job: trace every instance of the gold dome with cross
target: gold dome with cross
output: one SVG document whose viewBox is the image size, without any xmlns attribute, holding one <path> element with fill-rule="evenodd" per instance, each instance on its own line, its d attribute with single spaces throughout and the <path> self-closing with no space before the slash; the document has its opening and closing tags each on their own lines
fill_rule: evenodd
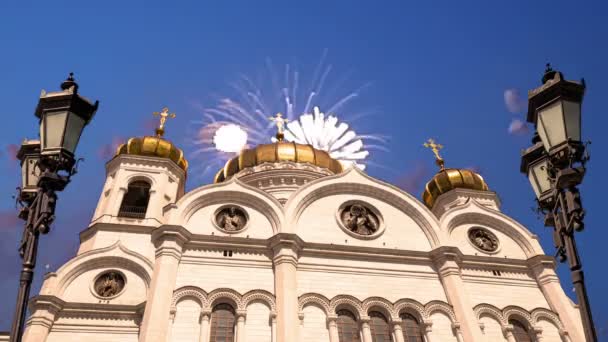
<svg viewBox="0 0 608 342">
<path fill-rule="evenodd" d="M 459 188 L 483 191 L 489 191 L 488 186 L 481 175 L 471 170 L 465 169 L 445 168 L 445 164 L 444 159 L 440 156 L 440 151 L 443 147 L 443 145 L 436 143 L 434 139 L 428 139 L 423 146 L 431 149 L 435 156 L 435 161 L 440 170 L 426 185 L 422 197 L 425 204 L 428 208 L 432 208 L 438 197 L 447 192 L 454 189 Z"/>
<path fill-rule="evenodd" d="M 153 115 L 159 117 L 159 125 L 155 130 L 156 136 L 132 137 L 125 143 L 120 145 L 117 149 L 115 156 L 126 154 L 131 155 L 149 156 L 168 159 L 174 162 L 177 166 L 187 172 L 188 162 L 185 158 L 183 151 L 171 142 L 163 138 L 165 131 L 165 127 L 167 119 L 176 117 L 175 113 L 170 113 L 168 108 L 164 107 L 161 112 L 154 112 Z"/>
<path fill-rule="evenodd" d="M 327 169 L 335 174 L 339 173 L 343 171 L 343 166 L 338 160 L 331 158 L 329 154 L 325 151 L 317 149 L 310 145 L 284 141 L 284 126 L 289 120 L 283 117 L 281 113 L 277 113 L 275 117 L 271 117 L 268 119 L 274 122 L 277 128 L 276 139 L 276 143 L 262 144 L 250 149 L 245 149 L 237 156 L 229 160 L 222 169 L 218 171 L 214 179 L 215 183 L 222 182 L 244 169 L 267 163 L 287 162 L 306 163 Z"/>
</svg>

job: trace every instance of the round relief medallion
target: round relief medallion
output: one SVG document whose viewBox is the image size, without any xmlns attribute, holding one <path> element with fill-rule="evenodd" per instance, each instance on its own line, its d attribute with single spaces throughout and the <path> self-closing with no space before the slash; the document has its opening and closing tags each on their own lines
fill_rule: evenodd
<svg viewBox="0 0 608 342">
<path fill-rule="evenodd" d="M 499 243 L 498 238 L 493 233 L 488 230 L 484 228 L 478 227 L 473 227 L 468 230 L 468 237 L 471 243 L 477 248 L 485 252 L 489 252 L 490 253 L 498 251 Z"/>
<path fill-rule="evenodd" d="M 364 238 L 372 238 L 378 235 L 381 230 L 381 222 L 376 210 L 366 204 L 358 202 L 354 202 L 352 203 L 346 203 L 339 212 L 339 220 L 341 224 L 347 231 L 351 235 Z"/>
<path fill-rule="evenodd" d="M 235 206 L 224 206 L 219 209 L 216 213 L 215 218 L 215 224 L 222 230 L 229 233 L 234 233 L 239 232 L 244 229 L 248 221 L 248 216 L 243 208 Z"/>
<path fill-rule="evenodd" d="M 106 271 L 97 277 L 94 283 L 94 290 L 97 295 L 103 298 L 107 298 L 114 297 L 121 293 L 125 286 L 126 281 L 124 276 L 121 272 L 115 271 Z"/>
</svg>

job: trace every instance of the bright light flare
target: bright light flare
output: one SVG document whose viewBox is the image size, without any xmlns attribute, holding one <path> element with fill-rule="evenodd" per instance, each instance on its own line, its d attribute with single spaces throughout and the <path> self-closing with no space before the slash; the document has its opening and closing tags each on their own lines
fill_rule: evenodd
<svg viewBox="0 0 608 342">
<path fill-rule="evenodd" d="M 223 152 L 234 153 L 238 153 L 247 145 L 248 133 L 239 126 L 235 124 L 227 124 L 221 126 L 216 130 L 213 138 L 213 142 L 216 149 Z"/>
</svg>

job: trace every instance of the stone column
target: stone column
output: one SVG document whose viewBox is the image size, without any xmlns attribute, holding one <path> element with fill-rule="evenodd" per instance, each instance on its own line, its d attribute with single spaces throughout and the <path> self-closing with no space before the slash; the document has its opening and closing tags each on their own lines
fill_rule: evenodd
<svg viewBox="0 0 608 342">
<path fill-rule="evenodd" d="M 211 312 L 207 311 L 201 311 L 200 318 L 200 327 L 199 342 L 207 342 L 209 341 L 210 333 L 209 329 L 210 325 L 210 318 Z"/>
<path fill-rule="evenodd" d="M 64 302 L 58 298 L 53 296 L 40 295 L 33 298 L 30 302 L 30 311 L 32 314 L 25 324 L 25 330 L 22 339 L 26 342 L 45 342 L 52 327 L 58 312 L 63 308 Z"/>
<path fill-rule="evenodd" d="M 539 286 L 552 311 L 557 313 L 569 336 L 574 341 L 585 341 L 579 310 L 574 307 L 562 288 L 555 272 L 555 262 L 552 257 L 544 255 L 539 255 L 528 259 L 528 265 L 532 270 Z"/>
<path fill-rule="evenodd" d="M 532 334 L 534 335 L 535 339 L 536 342 L 541 342 L 544 340 L 542 334 L 542 328 L 538 327 L 536 327 L 532 329 Z"/>
<path fill-rule="evenodd" d="M 169 321 L 167 330 L 166 339 L 167 342 L 171 342 L 172 340 L 172 329 L 175 318 L 176 312 L 175 308 L 172 308 L 170 311 Z"/>
<path fill-rule="evenodd" d="M 393 327 L 393 331 L 395 342 L 405 342 L 404 340 L 403 333 L 401 325 L 402 322 L 400 321 L 393 321 L 392 323 Z"/>
<path fill-rule="evenodd" d="M 339 333 L 337 323 L 337 315 L 333 314 L 335 315 L 329 315 L 327 318 L 327 322 L 329 333 L 329 341 L 332 342 L 339 342 Z"/>
<path fill-rule="evenodd" d="M 275 291 L 277 311 L 277 341 L 298 341 L 299 329 L 298 307 L 297 284 L 297 273 L 298 253 L 303 242 L 294 234 L 280 233 L 271 238 L 270 245 L 274 254 L 273 261 L 275 281 Z"/>
<path fill-rule="evenodd" d="M 361 324 L 362 342 L 373 342 L 370 325 L 369 326 L 370 321 L 370 317 L 364 317 L 360 319 Z"/>
<path fill-rule="evenodd" d="M 447 299 L 454 309 L 455 315 L 461 326 L 465 342 L 476 342 L 484 340 L 479 324 L 468 295 L 465 290 L 458 263 L 460 256 L 460 252 L 457 248 L 444 246 L 436 249 L 431 252 L 432 259 L 440 277 Z"/>
<path fill-rule="evenodd" d="M 517 342 L 513 334 L 513 326 L 509 324 L 509 325 L 506 326 L 502 328 L 503 332 L 503 334 L 507 340 L 509 342 Z"/>
<path fill-rule="evenodd" d="M 166 225 L 158 228 L 152 233 L 152 240 L 156 248 L 156 255 L 151 285 L 149 291 L 139 338 L 139 342 L 162 341 L 166 341 L 169 324 L 170 309 L 177 275 L 179 262 L 181 258 L 184 243 L 189 239 L 189 233 L 183 227 Z"/>
<path fill-rule="evenodd" d="M 452 326 L 453 332 L 457 340 L 457 342 L 464 342 L 464 340 L 462 334 L 461 328 L 459 323 L 453 323 Z"/>
<path fill-rule="evenodd" d="M 429 335 L 432 330 L 432 322 L 428 321 L 423 321 L 425 322 L 421 322 L 421 331 L 423 335 L 423 340 L 426 342 L 432 342 L 430 337 L 429 336 Z"/>
<path fill-rule="evenodd" d="M 237 318 L 236 329 L 236 342 L 245 342 L 246 338 L 246 329 L 245 324 L 246 314 L 246 310 L 237 310 L 236 314 Z"/>
<path fill-rule="evenodd" d="M 277 326 L 276 313 L 271 313 L 271 318 L 270 316 L 271 324 L 271 342 L 277 342 Z"/>
</svg>

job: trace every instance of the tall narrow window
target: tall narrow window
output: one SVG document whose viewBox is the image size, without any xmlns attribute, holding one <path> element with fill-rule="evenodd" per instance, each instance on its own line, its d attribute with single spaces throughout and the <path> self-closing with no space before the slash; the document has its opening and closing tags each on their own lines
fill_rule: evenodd
<svg viewBox="0 0 608 342">
<path fill-rule="evenodd" d="M 516 320 L 509 320 L 509 324 L 513 326 L 513 335 L 515 339 L 516 342 L 532 342 L 534 341 L 530 336 L 529 332 L 525 325 Z"/>
<path fill-rule="evenodd" d="M 146 213 L 150 196 L 150 183 L 143 181 L 135 181 L 129 184 L 127 191 L 124 196 L 120 207 L 118 216 L 133 218 L 145 218 Z"/>
<path fill-rule="evenodd" d="M 388 322 L 385 316 L 381 313 L 376 311 L 369 312 L 370 320 L 370 328 L 373 342 L 392 342 L 392 336 Z"/>
<path fill-rule="evenodd" d="M 235 330 L 235 313 L 233 307 L 228 304 L 219 304 L 214 307 L 211 316 L 211 323 L 210 342 L 234 342 Z"/>
<path fill-rule="evenodd" d="M 360 342 L 360 336 L 358 324 L 356 318 L 350 311 L 346 310 L 338 310 L 337 313 L 337 322 L 339 338 L 339 342 Z"/>
<path fill-rule="evenodd" d="M 418 320 L 410 314 L 404 313 L 399 316 L 402 320 L 401 324 L 404 340 L 406 342 L 423 342 L 423 338 Z"/>
</svg>

